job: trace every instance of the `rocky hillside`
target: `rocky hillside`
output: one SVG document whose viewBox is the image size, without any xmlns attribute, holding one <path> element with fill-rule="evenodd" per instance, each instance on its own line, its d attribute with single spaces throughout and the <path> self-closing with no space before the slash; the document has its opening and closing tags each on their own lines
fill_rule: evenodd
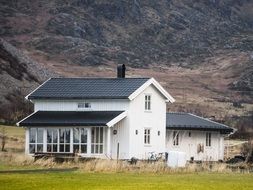
<svg viewBox="0 0 253 190">
<path fill-rule="evenodd" d="M 10 114 L 16 111 L 21 111 L 20 107 L 18 107 L 24 100 L 24 95 L 28 93 L 31 89 L 37 87 L 41 82 L 54 75 L 53 72 L 48 71 L 47 69 L 32 60 L 25 55 L 3 39 L 0 39 L 0 99 L 0 113 L 1 115 L 0 120 L 6 117 L 8 118 Z"/>
<path fill-rule="evenodd" d="M 231 90 L 247 91 L 250 98 L 252 91 L 253 45 L 253 0 L 164 0 L 158 1 L 144 0 L 33 0 L 0 0 L 0 37 L 23 51 L 42 66 L 61 75 L 72 76 L 107 76 L 113 73 L 111 69 L 118 63 L 124 63 L 131 67 L 130 71 L 131 75 L 144 75 L 148 74 L 155 76 L 179 98 L 179 103 L 183 98 L 175 88 L 180 87 L 185 88 L 191 94 L 196 95 L 196 99 L 203 97 L 223 99 L 231 101 Z M 1 73 L 8 75 L 19 84 L 21 80 L 31 81 L 35 86 L 42 78 L 37 74 L 30 74 L 27 70 L 30 66 L 15 65 L 14 71 L 19 71 L 15 73 L 7 72 L 5 66 L 1 66 Z M 5 60 L 6 54 L 1 55 Z M 247 102 L 252 100 L 247 98 Z"/>
</svg>

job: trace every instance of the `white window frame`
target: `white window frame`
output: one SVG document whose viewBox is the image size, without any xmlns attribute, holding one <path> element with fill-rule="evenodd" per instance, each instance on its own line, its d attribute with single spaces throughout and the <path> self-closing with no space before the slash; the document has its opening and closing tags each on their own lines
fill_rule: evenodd
<svg viewBox="0 0 253 190">
<path fill-rule="evenodd" d="M 32 127 L 30 128 L 29 129 L 29 135 L 28 148 L 28 152 L 29 154 L 33 154 L 37 152 L 38 152 L 38 145 L 42 145 L 42 151 L 39 152 L 43 152 L 43 148 L 44 144 L 43 146 L 44 140 L 44 129 L 42 128 L 38 128 Z M 31 144 L 30 140 L 31 132 L 32 129 L 35 129 L 35 142 L 32 142 Z M 41 129 L 42 129 L 42 142 L 38 143 L 38 130 Z M 29 152 L 31 151 L 30 149 L 30 145 L 34 145 L 35 146 L 34 151 L 34 153 Z"/>
<path fill-rule="evenodd" d="M 46 143 L 45 141 L 46 145 L 46 152 L 49 152 L 47 147 L 50 146 L 51 146 L 51 153 L 58 153 L 59 151 L 59 129 L 57 128 L 47 128 L 46 131 Z M 57 132 L 56 131 L 57 137 L 57 142 L 53 142 L 54 137 L 51 133 L 52 137 L 52 138 L 51 142 L 48 143 L 48 130 L 56 130 Z M 56 145 L 57 147 L 57 151 L 53 151 L 53 146 Z M 52 134 L 52 131 L 51 132 Z"/>
<path fill-rule="evenodd" d="M 212 133 L 211 132 L 207 132 L 206 135 L 206 147 L 211 147 L 212 143 Z"/>
<path fill-rule="evenodd" d="M 77 104 L 77 108 L 78 110 L 80 109 L 84 110 L 82 109 L 91 109 L 91 103 L 89 102 L 78 102 Z"/>
<path fill-rule="evenodd" d="M 152 106 L 151 105 L 152 98 L 151 94 L 145 94 L 144 99 L 145 103 L 144 101 L 145 107 L 144 106 L 145 110 L 146 111 L 151 111 Z"/>
<path fill-rule="evenodd" d="M 144 145 L 151 145 L 151 128 L 144 128 Z"/>
<path fill-rule="evenodd" d="M 59 150 L 57 150 L 61 153 L 70 153 L 71 151 L 71 128 L 60 128 L 58 129 L 59 139 Z M 60 130 L 64 130 L 64 139 L 63 141 L 65 142 L 61 142 L 60 139 Z M 66 139 L 66 130 L 69 130 L 69 141 L 67 144 Z M 63 152 L 61 151 L 60 150 L 61 145 L 63 145 L 64 149 L 63 147 L 64 151 Z M 69 151 L 66 151 L 66 146 L 69 146 Z"/>
<path fill-rule="evenodd" d="M 105 143 L 104 145 L 105 139 L 105 132 L 104 127 L 99 126 L 97 127 L 91 127 L 91 144 L 90 143 L 91 153 L 93 155 L 99 155 L 104 154 L 105 148 Z M 96 135 L 97 133 L 97 128 L 98 129 L 98 139 L 99 137 L 98 142 L 96 137 L 97 135 Z M 94 129 L 94 139 L 92 136 L 93 136 L 92 133 Z M 103 133 L 102 136 L 102 143 L 101 140 L 101 132 Z M 96 146 L 98 146 L 98 151 L 96 151 Z M 102 149 L 101 151 L 101 147 L 102 145 Z"/>
<path fill-rule="evenodd" d="M 173 137 L 172 143 L 173 141 L 173 146 L 179 146 L 179 131 L 173 131 L 172 137 Z"/>
<path fill-rule="evenodd" d="M 46 152 L 49 152 L 47 148 L 47 146 L 51 146 L 51 153 L 69 153 L 73 152 L 71 150 L 72 143 L 71 138 L 72 133 L 71 130 L 73 129 L 69 128 L 50 128 L 46 129 L 46 133 L 46 135 L 48 131 L 47 130 L 52 130 L 52 129 L 57 131 L 57 143 L 52 141 L 55 138 L 52 138 L 51 142 L 48 143 L 48 137 L 46 137 Z M 64 130 L 64 142 L 60 142 L 60 130 Z M 70 134 L 70 139 L 68 143 L 66 141 L 66 130 L 69 130 Z M 57 147 L 57 151 L 53 151 L 53 146 L 56 145 Z M 60 146 L 63 145 L 64 147 L 64 151 L 60 151 Z M 66 146 L 69 146 L 69 151 L 66 151 Z"/>
<path fill-rule="evenodd" d="M 82 154 L 88 154 L 88 138 L 89 138 L 88 136 L 89 132 L 87 128 L 83 128 L 75 127 L 77 128 L 73 128 L 73 153 L 75 153 L 77 152 L 74 152 L 74 146 L 77 146 L 75 145 L 79 146 L 79 151 L 77 153 Z M 81 135 L 81 130 L 85 130 L 86 132 L 87 137 L 86 142 L 82 142 L 81 136 L 82 134 Z M 76 142 L 74 142 L 74 130 L 77 129 L 78 131 L 78 143 Z M 86 152 L 82 152 L 82 146 L 86 146 Z"/>
</svg>

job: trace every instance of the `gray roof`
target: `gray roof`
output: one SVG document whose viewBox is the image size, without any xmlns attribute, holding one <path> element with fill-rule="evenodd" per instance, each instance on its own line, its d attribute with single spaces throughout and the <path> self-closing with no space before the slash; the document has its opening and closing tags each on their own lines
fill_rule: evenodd
<svg viewBox="0 0 253 190">
<path fill-rule="evenodd" d="M 27 127 L 32 126 L 41 126 L 45 127 L 50 126 L 48 127 L 55 126 L 106 126 L 107 123 L 122 113 L 124 111 L 38 111 L 26 118 L 20 122 L 19 121 L 19 126 L 23 126 Z"/>
<path fill-rule="evenodd" d="M 150 78 L 52 78 L 46 82 L 28 96 L 28 99 L 126 99 L 135 91 L 146 82 Z"/>
<path fill-rule="evenodd" d="M 229 133 L 233 132 L 233 128 L 231 128 L 223 124 L 218 123 L 205 118 L 201 117 L 188 113 L 167 113 L 166 116 L 166 127 L 167 129 L 186 130 L 202 130 L 219 131 L 222 133 Z"/>
</svg>

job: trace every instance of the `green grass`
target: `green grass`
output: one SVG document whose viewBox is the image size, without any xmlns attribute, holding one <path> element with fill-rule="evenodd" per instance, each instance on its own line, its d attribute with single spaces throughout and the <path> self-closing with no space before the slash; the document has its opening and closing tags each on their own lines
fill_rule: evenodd
<svg viewBox="0 0 253 190">
<path fill-rule="evenodd" d="M 0 174 L 0 184 L 1 190 L 13 190 L 17 189 L 22 190 L 36 189 L 57 190 L 55 189 L 66 190 L 73 189 L 77 190 L 86 189 L 140 189 L 144 190 L 152 189 L 183 190 L 191 190 L 195 189 L 202 190 L 207 190 L 211 189 L 218 190 L 253 190 L 253 174 L 219 174 L 215 173 L 185 174 L 144 174 L 122 173 L 92 173 L 70 172 L 65 172 L 63 173 L 49 173 L 17 174 Z"/>
<path fill-rule="evenodd" d="M 0 125 L 0 133 L 2 133 L 2 129 L 5 128 L 6 132 L 6 135 L 9 137 L 13 137 L 24 138 L 25 136 L 25 129 L 20 127 L 12 126 L 8 126 Z"/>
</svg>

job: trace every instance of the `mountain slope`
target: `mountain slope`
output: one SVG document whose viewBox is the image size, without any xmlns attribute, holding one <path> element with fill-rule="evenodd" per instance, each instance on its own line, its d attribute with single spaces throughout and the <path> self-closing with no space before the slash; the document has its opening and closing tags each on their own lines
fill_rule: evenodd
<svg viewBox="0 0 253 190">
<path fill-rule="evenodd" d="M 49 77 L 54 75 L 53 72 L 48 71 L 48 70 L 32 60 L 25 55 L 3 39 L 0 39 L 0 82 L 1 80 L 0 87 L 0 112 L 1 116 L 0 119 L 7 119 L 13 114 L 17 111 L 22 111 L 22 108 L 24 100 L 24 95 L 28 93 L 32 89 L 38 86 L 41 82 L 45 80 Z"/>
<path fill-rule="evenodd" d="M 126 63 L 129 76 L 146 75 L 156 77 L 176 98 L 184 110 L 186 103 L 192 107 L 191 103 L 198 106 L 201 110 L 205 110 L 207 102 L 214 101 L 217 105 L 211 113 L 206 110 L 207 114 L 216 114 L 221 112 L 220 101 L 224 102 L 243 101 L 248 103 L 252 102 L 252 97 L 253 39 L 253 0 L 247 0 L 163 0 L 159 1 L 145 0 L 70 0 L 17 0 L 1 0 L 0 5 L 0 37 L 7 41 L 33 59 L 42 67 L 64 76 L 115 76 L 114 68 L 117 63 Z M 20 81 L 26 80 L 28 85 L 30 80 L 35 85 L 43 79 L 36 75 L 24 74 L 31 66 L 24 67 L 15 65 L 14 70 L 19 70 L 15 74 L 6 72 L 5 66 L 1 67 L 2 73 L 16 79 L 13 84 L 17 83 L 20 87 Z M 223 111 L 227 113 L 227 109 L 233 109 L 227 106 Z M 248 92 L 238 94 L 238 90 Z M 10 88 L 15 90 L 15 84 Z M 5 86 L 5 91 L 9 91 Z M 1 94 L 1 98 L 5 96 Z"/>
</svg>

